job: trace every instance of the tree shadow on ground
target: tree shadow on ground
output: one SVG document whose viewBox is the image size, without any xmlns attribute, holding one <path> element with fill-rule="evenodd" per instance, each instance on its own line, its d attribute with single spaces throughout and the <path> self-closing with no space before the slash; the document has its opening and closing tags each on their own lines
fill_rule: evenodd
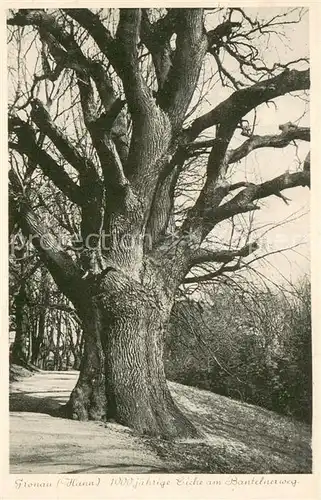
<svg viewBox="0 0 321 500">
<path fill-rule="evenodd" d="M 42 413 L 57 417 L 64 417 L 65 414 L 66 394 L 70 395 L 70 391 L 66 390 L 54 392 L 54 395 L 50 395 L 43 398 L 38 396 L 34 396 L 35 392 L 22 392 L 11 393 L 9 397 L 9 410 L 13 412 L 23 412 Z M 43 391 L 39 392 L 43 394 Z"/>
<path fill-rule="evenodd" d="M 61 473 L 64 474 L 76 474 L 93 473 L 97 473 L 97 470 L 101 470 L 108 473 L 109 469 L 116 470 L 118 474 L 126 474 L 131 473 L 135 474 L 142 473 L 147 473 L 151 474 L 153 473 L 157 474 L 164 473 L 171 473 L 172 471 L 167 468 L 148 465 L 136 464 L 118 463 L 107 465 L 101 465 L 97 464 L 89 467 L 81 468 Z"/>
</svg>

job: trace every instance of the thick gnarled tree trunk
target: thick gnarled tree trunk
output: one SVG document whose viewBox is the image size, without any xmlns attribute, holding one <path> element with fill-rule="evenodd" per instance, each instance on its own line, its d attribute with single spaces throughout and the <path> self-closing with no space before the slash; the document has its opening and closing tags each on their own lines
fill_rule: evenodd
<svg viewBox="0 0 321 500">
<path fill-rule="evenodd" d="M 78 382 L 66 407 L 69 416 L 79 420 L 94 419 L 112 420 L 134 429 L 139 433 L 171 438 L 178 437 L 192 437 L 198 435 L 196 428 L 182 413 L 174 402 L 167 386 L 163 362 L 163 336 L 173 300 L 159 287 L 152 290 L 143 287 L 137 282 L 116 271 L 110 271 L 105 279 L 95 291 L 83 314 L 85 342 L 85 351 Z"/>
</svg>

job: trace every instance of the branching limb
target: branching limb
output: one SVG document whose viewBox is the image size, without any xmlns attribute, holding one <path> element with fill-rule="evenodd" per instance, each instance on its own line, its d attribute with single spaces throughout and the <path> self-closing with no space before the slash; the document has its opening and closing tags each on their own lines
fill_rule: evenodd
<svg viewBox="0 0 321 500">
<path fill-rule="evenodd" d="M 291 173 L 288 172 L 271 180 L 258 185 L 251 183 L 238 183 L 230 185 L 224 184 L 216 188 L 213 192 L 213 202 L 211 206 L 209 197 L 207 198 L 205 208 L 200 206 L 198 214 L 194 207 L 189 211 L 187 218 L 184 222 L 181 231 L 181 238 L 178 239 L 177 261 L 176 265 L 183 263 L 185 275 L 190 268 L 189 262 L 194 258 L 193 244 L 199 247 L 206 236 L 217 224 L 238 214 L 254 211 L 260 208 L 256 202 L 261 199 L 273 195 L 280 197 L 285 201 L 288 199 L 281 193 L 283 190 L 299 186 L 310 186 L 310 176 L 308 170 L 304 170 L 299 172 Z M 223 204 L 218 205 L 218 200 L 224 198 L 231 190 L 243 187 L 246 187 L 230 200 Z M 187 241 L 184 235 L 189 236 Z M 182 245 L 179 244 L 182 239 Z"/>
<path fill-rule="evenodd" d="M 232 261 L 238 257 L 244 257 L 248 256 L 253 252 L 258 249 L 258 244 L 255 242 L 248 244 L 243 247 L 239 249 L 233 250 L 220 250 L 214 251 L 210 249 L 201 248 L 196 251 L 191 258 L 190 263 L 190 267 L 192 267 L 204 263 L 209 262 L 228 263 Z"/>
<path fill-rule="evenodd" d="M 228 266 L 224 264 L 218 269 L 212 272 L 200 275 L 196 275 L 188 277 L 185 278 L 183 282 L 185 284 L 194 284 L 211 281 L 212 280 L 217 277 L 224 275 L 222 274 L 230 273 L 234 272 L 240 269 L 242 264 L 241 260 L 235 264 Z"/>
<path fill-rule="evenodd" d="M 110 105 L 108 112 L 101 116 L 97 116 L 97 108 L 95 96 L 90 79 L 87 74 L 80 71 L 76 71 L 81 103 L 85 124 L 90 134 L 92 142 L 97 152 L 103 173 L 104 179 L 104 183 L 107 195 L 111 193 L 116 189 L 124 186 L 128 184 L 118 152 L 110 135 L 113 123 L 121 107 L 118 101 L 114 100 Z M 91 181 L 89 181 L 89 190 L 90 186 Z"/>
<path fill-rule="evenodd" d="M 192 98 L 199 76 L 201 68 L 208 46 L 208 42 L 203 24 L 203 9 L 180 9 L 176 21 L 176 31 L 177 35 L 175 55 L 172 58 L 172 64 L 167 79 L 158 95 L 158 101 L 160 105 L 168 114 L 174 129 L 178 130 L 183 122 L 188 107 Z"/>
<path fill-rule="evenodd" d="M 256 149 L 267 147 L 280 148 L 284 148 L 292 142 L 296 140 L 310 141 L 310 127 L 300 127 L 294 126 L 290 127 L 285 125 L 280 125 L 280 129 L 285 127 L 280 134 L 276 135 L 257 136 L 253 135 L 238 148 L 227 153 L 228 158 L 227 160 L 229 164 L 234 163 L 249 155 L 250 152 Z"/>
<path fill-rule="evenodd" d="M 32 102 L 32 110 L 31 117 L 33 121 L 37 126 L 41 132 L 45 133 L 57 148 L 66 160 L 80 173 L 85 173 L 88 168 L 95 171 L 95 167 L 91 160 L 84 158 L 72 144 L 61 130 L 55 124 L 52 120 L 49 113 L 48 113 L 43 104 L 39 99 L 34 99 Z"/>
<path fill-rule="evenodd" d="M 186 130 L 186 134 L 191 142 L 204 130 L 214 125 L 232 120 L 238 122 L 250 111 L 261 104 L 275 98 L 286 94 L 290 92 L 309 89 L 310 85 L 309 70 L 300 71 L 294 70 L 286 70 L 274 77 L 263 80 L 249 87 L 235 91 L 232 95 L 209 112 L 201 116 L 194 121 L 190 128 Z"/>
<path fill-rule="evenodd" d="M 192 231 L 200 244 L 206 233 L 206 214 L 209 207 L 214 211 L 219 205 L 228 191 L 228 186 L 225 179 L 228 166 L 227 155 L 227 149 L 237 124 L 234 120 L 230 123 L 225 123 L 218 126 L 216 134 L 208 159 L 206 181 L 201 191 L 197 200 L 194 205 L 189 211 L 182 228 L 182 233 L 188 232 Z"/>
<path fill-rule="evenodd" d="M 9 131 L 15 134 L 18 140 L 17 142 L 9 141 L 9 148 L 13 149 L 22 155 L 26 155 L 33 164 L 38 164 L 45 175 L 73 202 L 79 205 L 83 202 L 81 194 L 81 190 L 77 184 L 73 182 L 63 167 L 58 163 L 45 151 L 38 146 L 34 131 L 29 124 L 17 117 L 13 117 L 9 119 Z"/>
<path fill-rule="evenodd" d="M 8 25 L 26 26 L 31 25 L 37 27 L 41 40 L 47 44 L 51 54 L 60 68 L 68 68 L 78 70 L 80 69 L 85 70 L 88 66 L 88 61 L 80 49 L 73 36 L 64 29 L 64 27 L 57 18 L 54 13 L 49 13 L 42 9 L 20 9 L 18 13 L 7 21 Z"/>
<path fill-rule="evenodd" d="M 208 31 L 207 35 L 208 41 L 208 51 L 213 54 L 218 54 L 219 50 L 223 43 L 227 41 L 231 36 L 234 30 L 239 28 L 242 24 L 239 22 L 234 22 L 227 20 L 217 26 L 212 30 Z"/>
<path fill-rule="evenodd" d="M 170 219 L 173 214 L 174 198 L 174 191 L 179 173 L 179 166 L 177 165 L 170 170 L 170 172 L 164 178 L 159 180 L 152 203 L 148 220 L 146 226 L 145 237 L 145 247 L 149 249 L 153 246 L 157 245 L 162 237 L 164 237 L 167 231 L 171 232 L 170 223 Z"/>
<path fill-rule="evenodd" d="M 227 151 L 227 160 L 228 164 L 234 163 L 240 160 L 249 154 L 253 150 L 266 147 L 281 148 L 285 147 L 296 140 L 310 141 L 310 127 L 301 127 L 293 125 L 291 127 L 279 134 L 262 136 L 253 135 L 240 146 L 236 149 Z M 200 153 L 205 151 L 209 148 L 214 146 L 216 139 L 211 139 L 207 140 L 193 142 L 186 145 L 186 149 L 189 156 L 196 156 Z M 279 128 L 285 126 L 281 125 Z"/>
<path fill-rule="evenodd" d="M 56 62 L 55 79 L 57 71 L 66 68 L 72 69 L 76 72 L 78 80 L 86 86 L 91 86 L 90 77 L 94 80 L 102 103 L 107 113 L 109 112 L 115 101 L 116 97 L 111 80 L 108 73 L 100 62 L 91 60 L 85 56 L 71 33 L 68 33 L 65 28 L 53 13 L 49 13 L 43 10 L 38 10 L 31 9 L 19 11 L 13 18 L 8 20 L 8 24 L 17 25 L 34 25 L 38 30 L 42 42 L 48 46 L 49 51 Z M 53 74 L 45 74 L 40 77 L 36 77 L 34 85 L 46 78 L 53 79 Z M 70 11 L 77 14 L 77 9 Z M 89 12 L 90 16 L 95 14 Z M 89 110 L 86 111 L 88 116 Z"/>
<path fill-rule="evenodd" d="M 289 173 L 288 172 L 263 183 L 258 185 L 252 184 L 243 190 L 230 200 L 214 210 L 209 209 L 207 216 L 210 227 L 213 227 L 218 223 L 237 214 L 259 209 L 255 202 L 263 198 L 273 195 L 280 196 L 282 190 L 300 186 L 310 186 L 310 176 L 309 172 L 304 170 L 299 172 Z"/>
<path fill-rule="evenodd" d="M 158 92 L 162 89 L 168 77 L 169 72 L 172 65 L 172 50 L 170 46 L 170 39 L 175 30 L 175 17 L 176 19 L 175 9 L 168 9 L 167 15 L 156 22 L 152 24 L 149 19 L 147 9 L 142 9 L 141 36 L 142 41 L 151 54 L 158 84 Z"/>
<path fill-rule="evenodd" d="M 51 273 L 57 284 L 71 300 L 77 301 L 79 296 L 79 291 L 76 295 L 74 290 L 78 290 L 80 283 L 80 272 L 67 252 L 64 251 L 55 235 L 37 216 L 24 196 L 22 187 L 18 178 L 12 168 L 9 173 L 9 177 L 14 207 L 19 224 L 25 236 L 31 240 L 34 246 L 38 251 L 40 257 Z"/>
<path fill-rule="evenodd" d="M 237 162 L 248 155 L 251 151 L 259 148 L 268 147 L 282 148 L 285 147 L 295 140 L 310 141 L 310 129 L 307 127 L 299 127 L 290 123 L 285 124 L 280 126 L 281 133 L 277 135 L 257 136 L 252 136 L 237 149 L 229 151 L 227 149 L 230 139 L 235 129 L 235 122 L 231 124 L 231 128 L 220 125 L 217 129 L 217 136 L 214 140 L 192 143 L 187 146 L 187 151 L 195 152 L 197 147 L 204 148 L 212 147 L 209 155 L 208 162 L 207 177 L 206 182 L 194 206 L 190 210 L 183 226 L 183 231 L 198 231 L 200 242 L 208 232 L 210 227 L 209 213 L 214 214 L 217 207 L 220 214 L 222 210 L 220 204 L 226 195 L 232 190 L 242 187 L 248 187 L 248 190 L 254 189 L 255 185 L 246 183 L 238 183 L 232 186 L 226 183 L 225 176 L 229 164 Z M 289 200 L 280 192 L 282 190 L 276 188 L 272 194 L 279 196 L 286 204 Z M 253 202 L 254 198 L 249 201 L 246 211 L 254 210 L 258 208 Z M 245 207 L 246 203 L 242 205 Z"/>
<path fill-rule="evenodd" d="M 89 132 L 94 146 L 97 152 L 100 162 L 104 177 L 104 182 L 107 192 L 113 191 L 115 188 L 122 187 L 128 183 L 123 170 L 123 166 L 114 143 L 111 138 L 111 130 L 114 119 L 117 115 L 115 111 L 119 112 L 120 106 L 115 101 L 110 108 L 108 113 L 101 116 L 97 116 L 97 109 L 95 97 L 93 89 L 90 83 L 90 79 L 84 75 L 82 79 L 78 76 L 78 81 L 85 124 Z"/>
<path fill-rule="evenodd" d="M 132 116 L 133 122 L 137 126 L 138 121 L 143 117 L 145 122 L 149 113 L 155 110 L 155 102 L 153 98 L 152 92 L 148 87 L 139 66 L 137 45 L 138 46 L 141 28 L 141 20 L 142 14 L 141 9 L 120 9 L 120 17 L 116 33 L 115 41 L 117 48 L 118 73 L 122 80 L 129 110 Z"/>
<path fill-rule="evenodd" d="M 118 66 L 122 62 L 118 60 L 117 53 L 117 45 L 109 30 L 104 26 L 100 19 L 98 14 L 93 13 L 90 9 L 63 9 L 66 14 L 67 14 L 84 28 L 85 28 L 94 40 L 102 52 L 110 62 L 116 71 L 118 71 Z"/>
</svg>

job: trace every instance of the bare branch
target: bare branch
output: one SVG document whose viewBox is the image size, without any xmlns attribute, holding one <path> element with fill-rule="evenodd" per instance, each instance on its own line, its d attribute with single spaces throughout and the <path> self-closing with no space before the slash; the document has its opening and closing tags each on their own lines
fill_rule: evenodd
<svg viewBox="0 0 321 500">
<path fill-rule="evenodd" d="M 186 134 L 190 141 L 194 140 L 203 130 L 219 123 L 232 121 L 237 123 L 250 111 L 261 104 L 282 95 L 291 92 L 308 89 L 310 85 L 309 70 L 302 71 L 294 70 L 286 70 L 274 77 L 263 80 L 249 87 L 235 91 L 232 95 L 209 112 L 201 116 L 194 121 L 190 128 L 186 130 Z"/>
<path fill-rule="evenodd" d="M 18 179 L 14 171 L 10 170 L 9 174 L 15 207 L 16 216 L 19 221 L 19 224 L 25 236 L 30 239 L 37 250 L 41 259 L 49 269 L 57 284 L 62 287 L 67 296 L 77 302 L 79 298 L 75 292 L 75 288 L 79 287 L 81 274 L 70 256 L 62 248 L 58 240 L 53 233 L 37 216 L 24 196 Z"/>
<path fill-rule="evenodd" d="M 259 148 L 269 147 L 278 148 L 283 148 L 287 146 L 295 140 L 310 141 L 310 127 L 300 127 L 290 124 L 286 124 L 279 127 L 282 131 L 282 133 L 278 135 L 271 135 L 261 136 L 253 135 L 238 148 L 227 153 L 227 160 L 229 164 L 237 162 L 246 156 L 252 151 Z"/>
<path fill-rule="evenodd" d="M 217 250 L 217 251 L 205 248 L 201 248 L 195 252 L 192 256 L 190 261 L 191 267 L 204 263 L 209 262 L 228 263 L 232 261 L 237 257 L 245 257 L 249 255 L 253 252 L 258 249 L 258 243 L 254 242 L 250 243 L 239 249 L 233 250 Z"/>
<path fill-rule="evenodd" d="M 203 24 L 203 13 L 202 9 L 180 9 L 176 21 L 176 31 L 177 35 L 175 55 L 172 58 L 172 65 L 169 71 L 167 79 L 158 95 L 158 101 L 160 105 L 168 114 L 174 129 L 179 129 L 185 117 L 186 112 L 192 98 L 198 79 L 202 63 L 208 47 L 208 43 Z"/>
<path fill-rule="evenodd" d="M 73 182 L 63 167 L 58 163 L 45 151 L 38 146 L 35 138 L 35 134 L 31 126 L 16 116 L 9 119 L 9 130 L 17 136 L 19 142 L 9 142 L 9 147 L 17 151 L 22 155 L 26 155 L 33 164 L 38 164 L 45 175 L 73 202 L 79 205 L 82 204 L 81 190 L 77 184 Z"/>
<path fill-rule="evenodd" d="M 72 144 L 61 130 L 55 125 L 43 104 L 39 99 L 34 99 L 32 102 L 32 110 L 31 117 L 39 129 L 48 136 L 66 160 L 80 173 L 85 173 L 88 167 L 95 172 L 95 166 L 88 158 L 84 158 Z"/>
<path fill-rule="evenodd" d="M 210 222 L 210 226 L 212 227 L 221 221 L 240 213 L 260 209 L 254 202 L 260 199 L 273 195 L 280 196 L 281 191 L 287 189 L 300 186 L 305 187 L 310 185 L 310 173 L 305 171 L 291 173 L 287 172 L 273 179 L 258 185 L 253 184 L 242 191 L 229 201 L 212 211 L 209 209 L 207 216 Z"/>
<path fill-rule="evenodd" d="M 226 273 L 231 273 L 236 271 L 240 269 L 241 265 L 241 261 L 235 264 L 230 266 L 222 265 L 218 270 L 208 273 L 197 276 L 197 275 L 189 277 L 186 277 L 183 282 L 185 284 L 191 284 L 196 283 L 207 282 L 212 280 L 217 277 L 224 275 Z"/>
<path fill-rule="evenodd" d="M 174 12 L 175 9 L 169 9 L 165 17 L 152 24 L 149 19 L 147 11 L 149 9 L 142 9 L 141 36 L 142 41 L 149 51 L 151 53 L 158 84 L 158 90 L 162 89 L 168 76 L 172 63 L 172 51 L 170 45 L 170 39 L 175 29 L 175 19 L 176 15 Z"/>
<path fill-rule="evenodd" d="M 102 52 L 110 61 L 116 71 L 117 71 L 120 63 L 117 58 L 116 43 L 110 32 L 103 24 L 99 17 L 99 15 L 92 12 L 88 9 L 63 9 L 66 13 L 88 31 Z"/>
</svg>

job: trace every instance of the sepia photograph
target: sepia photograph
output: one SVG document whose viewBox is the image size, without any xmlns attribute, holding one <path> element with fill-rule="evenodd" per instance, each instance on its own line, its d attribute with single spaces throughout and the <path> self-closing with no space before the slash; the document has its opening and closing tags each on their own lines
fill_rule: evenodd
<svg viewBox="0 0 321 500">
<path fill-rule="evenodd" d="M 155 485 L 164 474 L 180 475 L 183 485 L 191 475 L 196 486 L 202 475 L 226 475 L 225 486 L 243 485 L 241 475 L 249 475 L 251 484 L 295 486 L 298 475 L 312 474 L 312 384 L 310 178 L 310 9 L 300 6 L 257 5 L 178 8 L 92 8 L 89 1 L 86 8 L 11 8 L 6 10 L 7 67 L 9 270 L 7 353 L 9 360 L 9 473 L 16 475 L 15 489 L 31 491 L 35 484 L 28 474 L 64 475 L 60 482 L 77 481 L 77 475 L 115 474 L 114 486 Z"/>
</svg>

